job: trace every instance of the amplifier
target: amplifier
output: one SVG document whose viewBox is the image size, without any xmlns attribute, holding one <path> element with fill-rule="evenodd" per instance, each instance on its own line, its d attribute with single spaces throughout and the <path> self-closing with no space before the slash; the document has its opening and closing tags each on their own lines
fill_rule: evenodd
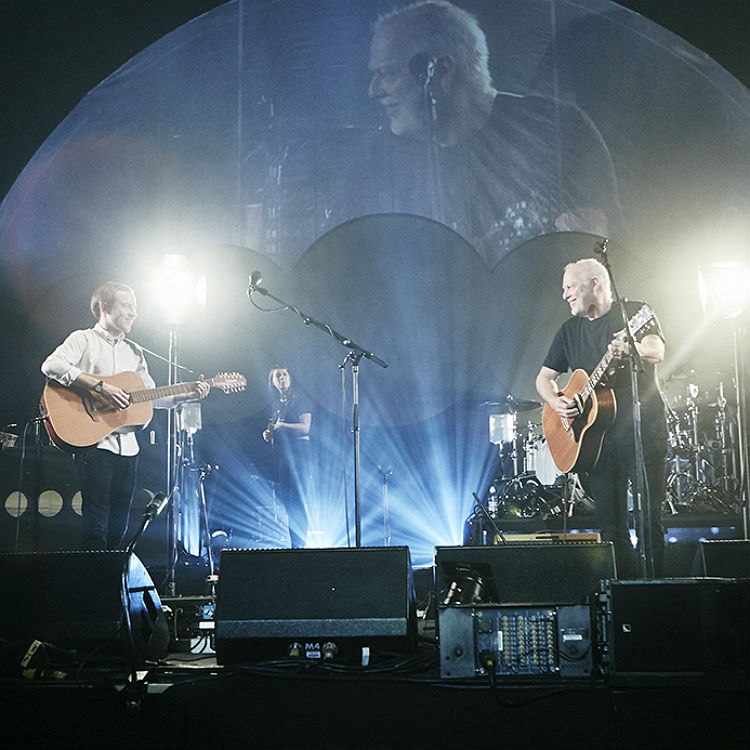
<svg viewBox="0 0 750 750">
<path fill-rule="evenodd" d="M 438 601 L 447 604 L 472 604 L 483 603 L 508 604 L 588 604 L 601 589 L 602 580 L 616 577 L 613 543 L 579 542 L 541 542 L 493 546 L 435 547 L 435 578 Z"/>
<path fill-rule="evenodd" d="M 438 607 L 441 677 L 446 679 L 487 678 L 491 676 L 509 678 L 548 677 L 590 677 L 593 668 L 592 645 L 592 608 L 586 605 L 534 606 L 527 607 L 480 605 L 452 605 Z"/>
</svg>

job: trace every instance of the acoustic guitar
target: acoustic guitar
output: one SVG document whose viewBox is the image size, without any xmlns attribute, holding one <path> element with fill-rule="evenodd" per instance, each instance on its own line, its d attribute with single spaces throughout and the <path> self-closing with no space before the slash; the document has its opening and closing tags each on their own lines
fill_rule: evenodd
<svg viewBox="0 0 750 750">
<path fill-rule="evenodd" d="M 592 470 L 599 457 L 604 436 L 616 417 L 616 399 L 612 389 L 601 384 L 601 380 L 611 367 L 613 356 L 608 350 L 591 374 L 582 369 L 575 370 L 560 394 L 571 398 L 577 405 L 580 414 L 571 419 L 559 416 L 547 403 L 543 407 L 542 420 L 543 430 L 553 461 L 560 472 L 583 472 Z M 655 323 L 655 312 L 647 305 L 643 305 L 627 324 L 633 336 Z M 622 341 L 626 338 L 623 330 L 618 336 Z"/>
<path fill-rule="evenodd" d="M 80 392 L 50 379 L 46 384 L 40 399 L 45 427 L 52 443 L 62 450 L 71 452 L 92 447 L 120 427 L 141 427 L 149 423 L 153 414 L 152 401 L 166 397 L 190 393 L 195 390 L 197 381 L 146 389 L 138 373 L 127 371 L 110 376 L 94 376 L 129 393 L 131 405 L 124 409 L 116 409 L 101 395 L 89 391 Z M 241 391 L 246 387 L 246 379 L 242 374 L 235 373 L 220 373 L 205 382 L 226 393 Z"/>
</svg>

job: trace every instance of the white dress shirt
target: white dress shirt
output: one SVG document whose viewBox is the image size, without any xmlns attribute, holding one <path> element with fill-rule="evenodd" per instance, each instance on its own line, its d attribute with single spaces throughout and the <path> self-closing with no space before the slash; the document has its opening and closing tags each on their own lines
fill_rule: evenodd
<svg viewBox="0 0 750 750">
<path fill-rule="evenodd" d="M 98 323 L 93 328 L 73 331 L 43 362 L 41 369 L 45 376 L 69 387 L 82 372 L 95 376 L 109 376 L 125 371 L 134 371 L 142 379 L 145 388 L 155 388 L 155 383 L 149 373 L 143 352 L 140 347 L 123 336 L 115 338 Z M 140 451 L 135 433 L 146 426 L 125 426 L 117 429 L 97 444 L 97 448 L 105 449 L 119 455 L 132 456 Z M 153 407 L 168 408 L 175 405 L 173 396 L 152 402 Z"/>
</svg>

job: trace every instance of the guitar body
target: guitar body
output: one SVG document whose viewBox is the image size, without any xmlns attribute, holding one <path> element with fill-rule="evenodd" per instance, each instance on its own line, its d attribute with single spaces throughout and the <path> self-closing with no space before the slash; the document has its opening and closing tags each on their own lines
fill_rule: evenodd
<svg viewBox="0 0 750 750">
<path fill-rule="evenodd" d="M 123 427 L 142 427 L 149 423 L 153 414 L 153 409 L 149 401 L 133 403 L 125 409 L 115 409 L 104 399 L 91 393 L 82 393 L 51 380 L 45 386 L 41 399 L 44 415 L 44 425 L 53 444 L 62 450 L 71 451 L 92 447 L 117 429 Z M 111 376 L 94 376 L 129 393 L 144 390 L 144 383 L 137 373 L 125 371 Z"/>
<path fill-rule="evenodd" d="M 590 397 L 584 403 L 583 413 L 574 419 L 563 419 L 546 403 L 543 409 L 542 420 L 544 434 L 554 463 L 562 473 L 590 471 L 598 460 L 604 435 L 616 417 L 616 403 L 613 391 L 608 388 L 593 389 Z M 573 372 L 561 394 L 573 399 L 589 379 L 588 373 L 581 368 Z"/>
</svg>

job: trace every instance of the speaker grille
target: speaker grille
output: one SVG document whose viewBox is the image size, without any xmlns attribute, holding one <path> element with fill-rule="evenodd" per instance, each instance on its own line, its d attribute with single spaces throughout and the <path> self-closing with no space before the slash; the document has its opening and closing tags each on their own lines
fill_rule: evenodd
<svg viewBox="0 0 750 750">
<path fill-rule="evenodd" d="M 413 649 L 415 642 L 416 625 L 413 588 L 409 551 L 407 547 L 392 548 L 245 550 L 224 550 L 221 555 L 216 612 L 216 654 L 220 663 L 287 656 L 290 641 L 336 640 L 337 647 L 353 655 L 364 645 L 400 651 Z"/>
</svg>

